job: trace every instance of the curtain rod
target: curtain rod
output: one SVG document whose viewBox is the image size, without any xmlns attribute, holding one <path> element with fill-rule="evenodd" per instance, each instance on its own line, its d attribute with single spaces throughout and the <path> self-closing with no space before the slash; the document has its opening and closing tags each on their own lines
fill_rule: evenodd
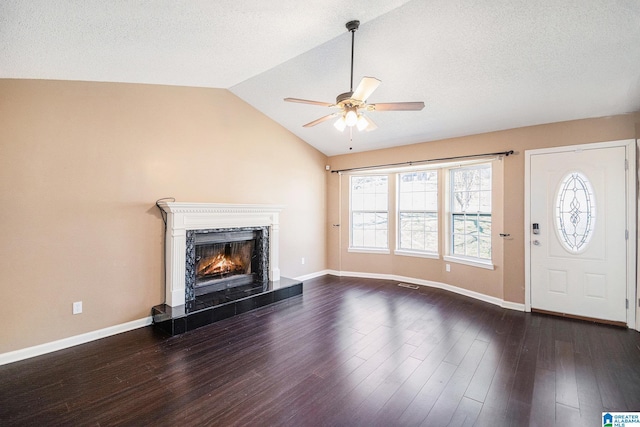
<svg viewBox="0 0 640 427">
<path fill-rule="evenodd" d="M 355 171 L 402 166 L 411 166 L 417 164 L 440 161 L 444 161 L 466 159 L 484 157 L 497 156 L 502 155 L 506 157 L 515 153 L 512 149 L 508 151 L 460 156 L 456 156 L 424 160 L 411 161 L 368 166 L 336 170 L 332 170 L 331 173 L 337 173 Z"/>
</svg>

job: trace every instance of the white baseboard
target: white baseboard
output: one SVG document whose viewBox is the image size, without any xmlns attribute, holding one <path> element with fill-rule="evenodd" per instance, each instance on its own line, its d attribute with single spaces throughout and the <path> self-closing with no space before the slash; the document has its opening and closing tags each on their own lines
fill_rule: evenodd
<svg viewBox="0 0 640 427">
<path fill-rule="evenodd" d="M 391 280 L 425 286 L 446 290 L 455 293 L 499 306 L 508 309 L 518 311 L 525 311 L 525 306 L 524 304 L 507 301 L 480 293 L 444 283 L 402 276 L 390 274 L 356 272 L 329 270 L 325 270 L 321 273 L 345 277 L 356 277 L 378 279 L 387 280 Z M 317 277 L 323 274 L 318 274 Z"/>
<path fill-rule="evenodd" d="M 301 276 L 299 276 L 292 279 L 300 281 L 308 280 L 326 275 L 330 274 L 335 275 L 337 274 L 332 273 L 332 270 L 323 270 L 321 271 L 320 271 Z"/>
<path fill-rule="evenodd" d="M 518 303 L 507 301 L 502 300 L 502 307 L 513 310 L 517 311 L 521 311 L 523 312 L 527 311 L 524 304 L 522 303 Z"/>
<path fill-rule="evenodd" d="M 121 333 L 147 326 L 152 324 L 152 316 L 144 318 L 86 333 L 47 343 L 5 353 L 0 354 L 0 365 L 4 365 L 10 363 L 42 355 L 92 341 Z"/>
</svg>

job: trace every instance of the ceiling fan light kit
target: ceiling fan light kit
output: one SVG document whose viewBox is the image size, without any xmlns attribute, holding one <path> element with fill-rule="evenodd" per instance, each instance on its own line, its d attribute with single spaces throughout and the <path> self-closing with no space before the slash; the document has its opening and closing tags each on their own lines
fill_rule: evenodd
<svg viewBox="0 0 640 427">
<path fill-rule="evenodd" d="M 343 132 L 347 125 L 345 120 L 344 117 L 340 117 L 335 123 L 334 121 L 334 126 L 338 131 Z"/>
<path fill-rule="evenodd" d="M 372 129 L 368 129 L 369 127 L 369 123 L 365 117 L 366 116 L 360 115 L 357 120 L 356 126 L 359 131 L 362 131 L 366 129 L 371 130 L 373 130 L 373 127 Z"/>
<path fill-rule="evenodd" d="M 353 73 L 355 32 L 359 27 L 360 22 L 356 20 L 347 22 L 346 27 L 352 35 L 350 86 L 350 91 L 337 95 L 335 104 L 296 98 L 284 98 L 286 102 L 302 103 L 340 109 L 338 112 L 330 114 L 303 125 L 303 127 L 311 127 L 335 117 L 339 119 L 333 124 L 341 133 L 347 127 L 351 128 L 355 127 L 360 131 L 370 131 L 376 129 L 377 125 L 362 112 L 383 111 L 418 111 L 424 109 L 424 102 L 404 102 L 388 103 L 366 104 L 367 100 L 382 82 L 374 77 L 363 77 L 354 92 L 353 87 Z"/>
</svg>

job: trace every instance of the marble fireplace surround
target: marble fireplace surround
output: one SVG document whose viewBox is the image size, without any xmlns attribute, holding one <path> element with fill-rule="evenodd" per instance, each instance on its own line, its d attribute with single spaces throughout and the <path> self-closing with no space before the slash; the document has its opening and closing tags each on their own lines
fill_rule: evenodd
<svg viewBox="0 0 640 427">
<path fill-rule="evenodd" d="M 165 304 L 172 307 L 176 307 L 185 304 L 186 242 L 186 233 L 190 230 L 204 230 L 221 228 L 264 227 L 269 227 L 269 267 L 268 276 L 270 281 L 280 281 L 279 258 L 279 214 L 284 206 L 278 205 L 194 203 L 171 202 L 161 201 L 157 204 L 167 215 L 166 246 L 166 269 Z"/>
</svg>

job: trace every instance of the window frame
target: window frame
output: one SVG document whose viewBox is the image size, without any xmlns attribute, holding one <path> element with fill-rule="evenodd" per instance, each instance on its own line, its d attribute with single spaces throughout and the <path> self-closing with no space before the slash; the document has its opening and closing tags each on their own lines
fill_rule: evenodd
<svg viewBox="0 0 640 427">
<path fill-rule="evenodd" d="M 390 178 L 388 173 L 379 173 L 375 174 L 354 174 L 349 176 L 349 243 L 348 252 L 371 253 L 377 253 L 386 254 L 390 253 L 389 228 L 390 221 L 389 208 L 389 184 Z M 353 182 L 354 178 L 362 178 L 364 177 L 382 177 L 386 179 L 386 210 L 374 209 L 361 209 L 355 210 L 356 213 L 371 214 L 377 215 L 380 214 L 386 214 L 386 247 L 356 246 L 354 244 L 354 219 L 353 198 L 354 194 L 353 187 Z"/>
<path fill-rule="evenodd" d="M 445 195 L 448 204 L 446 216 L 448 222 L 446 239 L 447 245 L 446 255 L 443 258 L 444 260 L 493 270 L 493 240 L 492 231 L 489 232 L 488 236 L 490 255 L 489 259 L 478 256 L 458 254 L 454 253 L 455 238 L 461 234 L 455 232 L 455 216 L 464 215 L 464 222 L 468 216 L 476 216 L 478 220 L 482 217 L 488 217 L 492 228 L 494 219 L 492 197 L 493 199 L 493 166 L 492 162 L 483 162 L 464 166 L 447 169 L 448 178 L 447 181 L 448 187 Z M 479 201 L 482 192 L 489 192 L 489 210 L 482 210 L 478 201 L 478 210 L 473 212 L 465 211 L 454 211 L 456 204 L 454 198 L 456 193 L 460 192 L 455 190 L 454 179 L 455 173 L 464 170 L 478 170 L 487 168 L 490 172 L 490 181 L 488 190 L 481 187 L 477 190 L 470 190 L 473 192 L 477 192 Z M 475 234 L 477 239 L 478 245 L 480 245 L 480 226 Z M 463 232 L 462 236 L 467 236 L 473 234 Z"/>
<path fill-rule="evenodd" d="M 440 224 L 441 214 L 440 210 L 441 202 L 440 186 L 441 172 L 442 168 L 429 168 L 413 169 L 402 170 L 395 172 L 396 184 L 395 211 L 396 217 L 396 238 L 394 254 L 398 255 L 419 257 L 437 259 L 441 258 L 439 252 L 441 235 Z M 402 209 L 402 193 L 401 189 L 402 181 L 402 175 L 416 174 L 419 173 L 435 173 L 435 209 Z M 402 230 L 402 222 L 401 217 L 403 213 L 412 213 L 435 214 L 435 220 L 436 224 L 435 231 L 425 230 L 426 233 L 434 233 L 436 242 L 435 249 L 423 249 L 401 248 Z M 416 192 L 405 192 L 405 194 L 415 194 Z M 425 199 L 425 205 L 427 204 Z"/>
</svg>

